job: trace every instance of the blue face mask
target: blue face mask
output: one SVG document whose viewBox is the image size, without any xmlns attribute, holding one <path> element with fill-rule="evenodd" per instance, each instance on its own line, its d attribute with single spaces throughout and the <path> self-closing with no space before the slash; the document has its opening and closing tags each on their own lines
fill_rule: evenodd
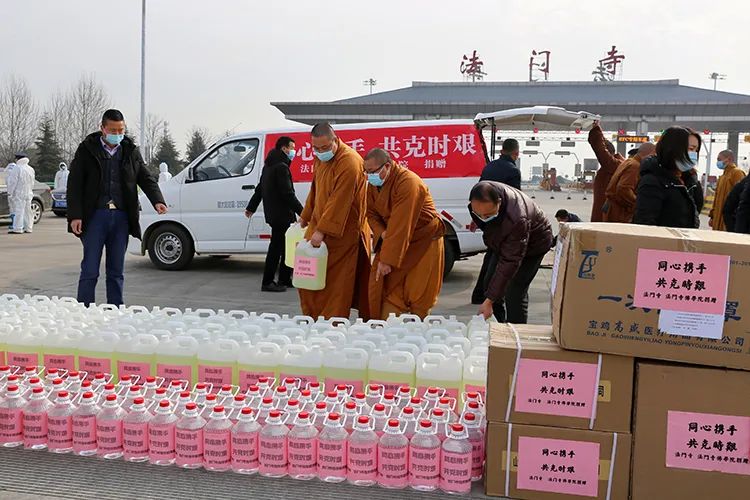
<svg viewBox="0 0 750 500">
<path fill-rule="evenodd" d="M 290 150 L 286 153 L 288 158 L 291 161 L 295 158 L 296 154 L 296 150 Z"/>
<path fill-rule="evenodd" d="M 105 136 L 105 141 L 109 144 L 115 146 L 120 144 L 126 135 L 122 134 L 113 134 L 107 133 Z"/>
<path fill-rule="evenodd" d="M 368 173 L 367 176 L 368 183 L 375 187 L 380 187 L 383 185 L 384 181 L 385 180 L 380 177 L 379 173 Z"/>
<path fill-rule="evenodd" d="M 484 218 L 473 212 L 474 214 L 482 223 L 486 224 L 492 221 L 497 218 L 499 214 L 494 214 Z"/>
<path fill-rule="evenodd" d="M 334 158 L 334 152 L 332 151 L 320 152 L 314 151 L 315 156 L 322 162 L 327 162 Z"/>
<path fill-rule="evenodd" d="M 698 161 L 699 155 L 698 157 L 698 152 L 694 151 L 689 151 L 688 154 L 689 159 L 692 161 L 693 165 L 696 165 Z"/>
<path fill-rule="evenodd" d="M 719 160 L 716 164 L 717 168 L 721 170 L 724 170 L 726 165 L 724 161 Z"/>
</svg>

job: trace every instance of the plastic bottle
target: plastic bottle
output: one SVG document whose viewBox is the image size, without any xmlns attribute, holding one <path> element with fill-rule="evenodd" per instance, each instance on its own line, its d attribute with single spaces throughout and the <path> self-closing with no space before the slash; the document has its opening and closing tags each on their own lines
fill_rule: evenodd
<svg viewBox="0 0 750 500">
<path fill-rule="evenodd" d="M 204 468 L 209 471 L 218 472 L 223 472 L 231 469 L 231 430 L 232 424 L 225 413 L 224 407 L 219 405 L 214 407 L 209 422 L 204 426 L 203 438 Z"/>
<path fill-rule="evenodd" d="M 413 386 L 415 382 L 415 368 L 416 364 L 414 356 L 410 352 L 392 351 L 387 352 L 377 351 L 370 357 L 368 372 L 369 382 L 383 386 L 385 392 L 396 392 L 402 385 Z"/>
<path fill-rule="evenodd" d="M 296 420 L 296 418 L 301 411 L 299 400 L 295 399 L 290 399 L 287 404 L 283 411 L 287 425 L 291 429 L 293 426 L 293 424 Z"/>
<path fill-rule="evenodd" d="M 104 373 L 96 373 L 91 381 L 92 385 L 91 390 L 96 394 L 101 394 L 104 388 L 108 382 Z"/>
<path fill-rule="evenodd" d="M 348 433 L 343 426 L 342 417 L 339 413 L 329 413 L 323 428 L 318 437 L 317 447 L 318 463 L 317 471 L 319 479 L 325 482 L 341 482 L 346 480 L 347 460 L 347 445 Z"/>
<path fill-rule="evenodd" d="M 44 385 L 39 377 L 34 377 L 29 379 L 26 383 L 22 385 L 21 390 L 26 390 L 24 396 L 27 401 L 32 397 L 33 391 L 35 389 L 42 389 L 41 393 L 44 393 Z"/>
<path fill-rule="evenodd" d="M 204 383 L 197 383 L 195 386 L 193 391 L 194 395 L 193 399 L 199 407 L 205 403 L 207 395 L 209 394 L 208 385 Z"/>
<path fill-rule="evenodd" d="M 187 469 L 195 469 L 203 467 L 204 459 L 203 447 L 204 445 L 204 439 L 203 430 L 206 424 L 206 420 L 199 414 L 198 406 L 194 401 L 185 405 L 185 410 L 182 416 L 177 422 L 175 426 L 175 464 L 179 467 Z"/>
<path fill-rule="evenodd" d="M 297 245 L 294 257 L 294 265 L 293 284 L 295 288 L 316 291 L 324 289 L 326 282 L 326 274 L 328 258 L 328 249 L 324 242 L 317 248 L 313 247 L 309 241 L 303 240 Z"/>
<path fill-rule="evenodd" d="M 285 424 L 280 411 L 274 410 L 269 413 L 269 415 L 259 434 L 259 472 L 261 476 L 278 478 L 288 475 L 288 439 L 289 429 Z"/>
<path fill-rule="evenodd" d="M 237 371 L 237 357 L 240 346 L 236 341 L 229 339 L 219 339 L 214 342 L 201 347 L 197 355 L 198 371 L 198 381 L 210 383 L 216 388 L 225 385 L 236 385 L 238 380 Z"/>
<path fill-rule="evenodd" d="M 0 419 L 3 423 L 3 428 L 0 434 L 0 444 L 5 447 L 17 447 L 23 445 L 23 412 L 27 403 L 21 396 L 19 386 L 14 384 L 6 386 L 5 398 L 0 401 Z"/>
<path fill-rule="evenodd" d="M 79 371 L 70 371 L 65 381 L 68 390 L 74 397 L 81 392 L 83 380 L 80 375 Z"/>
<path fill-rule="evenodd" d="M 33 388 L 31 396 L 23 412 L 23 439 L 25 448 L 35 450 L 43 450 L 47 449 L 48 443 L 48 417 L 47 413 L 52 405 L 47 398 L 42 387 Z"/>
<path fill-rule="evenodd" d="M 133 404 L 136 398 L 145 398 L 145 393 L 140 385 L 134 385 L 130 386 L 123 403 L 122 408 L 127 411 L 130 411 Z"/>
<path fill-rule="evenodd" d="M 351 484 L 358 486 L 371 486 L 377 483 L 378 467 L 377 469 L 378 442 L 379 438 L 373 429 L 373 420 L 365 414 L 358 417 L 348 441 L 347 460 L 347 481 Z"/>
<path fill-rule="evenodd" d="M 282 385 L 277 387 L 274 392 L 273 398 L 273 402 L 276 408 L 284 408 L 289 400 L 290 396 L 286 386 Z"/>
<path fill-rule="evenodd" d="M 313 411 L 313 423 L 317 430 L 320 432 L 323 428 L 328 412 L 327 407 L 327 403 L 324 401 L 320 401 L 315 404 L 315 408 Z"/>
<path fill-rule="evenodd" d="M 322 358 L 322 353 L 319 348 L 309 347 L 303 344 L 290 344 L 283 347 L 281 353 L 281 361 L 279 367 L 279 375 L 281 379 L 291 377 L 300 379 L 300 387 L 306 387 L 309 382 L 316 381 L 321 379 Z"/>
<path fill-rule="evenodd" d="M 96 426 L 97 452 L 100 457 L 107 459 L 120 459 L 123 455 L 123 420 L 126 415 L 125 411 L 121 409 L 118 403 L 116 395 L 108 395 L 104 403 L 96 417 Z"/>
<path fill-rule="evenodd" d="M 302 389 L 298 397 L 299 405 L 301 411 L 305 411 L 310 412 L 314 409 L 314 403 L 312 397 L 311 391 L 308 389 Z"/>
<path fill-rule="evenodd" d="M 154 400 L 156 394 L 156 390 L 160 387 L 155 376 L 146 376 L 144 384 L 143 382 L 144 400 L 149 401 Z"/>
<path fill-rule="evenodd" d="M 142 382 L 149 376 L 155 373 L 155 354 L 156 350 L 159 345 L 159 340 L 155 335 L 140 333 L 129 339 L 122 337 L 117 346 L 116 360 L 117 374 L 121 377 L 124 375 L 138 376 Z"/>
<path fill-rule="evenodd" d="M 293 268 L 294 266 L 296 246 L 304 239 L 305 230 L 297 223 L 291 225 L 285 234 L 285 266 Z"/>
<path fill-rule="evenodd" d="M 447 357 L 442 354 L 425 352 L 416 357 L 416 382 L 419 394 L 424 394 L 430 386 L 440 387 L 445 389 L 445 395 L 458 401 L 460 392 L 462 392 L 463 369 L 463 363 L 459 356 L 453 354 Z"/>
<path fill-rule="evenodd" d="M 80 406 L 72 413 L 73 443 L 73 453 L 80 456 L 91 456 L 96 455 L 98 451 L 97 446 L 96 417 L 100 410 L 96 403 L 95 395 L 91 392 L 86 392 L 82 394 Z"/>
<path fill-rule="evenodd" d="M 148 423 L 149 463 L 155 465 L 166 466 L 174 464 L 176 458 L 175 443 L 175 429 L 178 418 L 172 411 L 170 402 L 163 398 L 159 403 L 154 416 Z"/>
<path fill-rule="evenodd" d="M 258 414 L 257 421 L 261 426 L 265 425 L 266 420 L 271 412 L 275 409 L 273 398 L 269 396 L 264 398 L 263 399 L 258 409 Z"/>
<path fill-rule="evenodd" d="M 181 418 L 186 407 L 189 403 L 193 402 L 191 393 L 188 391 L 180 392 L 176 402 L 174 412 L 178 419 Z"/>
<path fill-rule="evenodd" d="M 72 415 L 75 409 L 72 405 L 68 391 L 58 391 L 54 404 L 48 411 L 47 416 L 48 440 L 48 451 L 55 453 L 70 453 L 73 449 L 73 438 Z"/>
<path fill-rule="evenodd" d="M 390 415 L 387 410 L 386 406 L 380 403 L 378 403 L 373 406 L 372 411 L 372 415 L 373 429 L 376 433 L 379 439 L 382 436 L 387 425 Z"/>
<path fill-rule="evenodd" d="M 107 373 L 116 375 L 116 365 L 113 361 L 117 347 L 121 339 L 117 333 L 110 331 L 95 331 L 90 334 L 86 335 L 80 339 L 77 349 L 78 358 L 77 359 L 76 369 L 85 371 L 91 373 Z"/>
<path fill-rule="evenodd" d="M 7 339 L 6 351 L 7 362 L 9 365 L 20 366 L 36 366 L 40 364 L 41 354 L 43 350 L 43 346 L 47 333 L 43 327 L 39 326 L 33 326 L 29 327 L 23 327 L 11 337 Z"/>
<path fill-rule="evenodd" d="M 195 338 L 185 335 L 178 335 L 164 342 L 161 342 L 156 351 L 156 375 L 163 378 L 168 385 L 174 380 L 186 380 L 190 386 L 197 378 L 197 360 L 196 356 L 199 349 L 199 343 Z"/>
<path fill-rule="evenodd" d="M 390 419 L 385 429 L 384 434 L 380 437 L 378 449 L 378 484 L 382 487 L 390 489 L 404 489 L 408 484 L 408 449 L 409 441 L 404 435 L 401 429 L 399 421 L 395 419 Z"/>
<path fill-rule="evenodd" d="M 458 416 L 455 411 L 455 406 L 456 400 L 450 398 L 444 397 L 439 399 L 438 404 L 436 408 L 444 411 L 448 417 L 449 423 L 454 423 L 458 421 Z"/>
<path fill-rule="evenodd" d="M 349 347 L 331 349 L 324 353 L 322 366 L 324 379 L 327 386 L 332 387 L 341 384 L 349 386 L 353 388 L 353 392 L 361 392 L 365 381 L 367 380 L 368 374 L 369 355 L 364 349 Z"/>
<path fill-rule="evenodd" d="M 229 401 L 228 405 L 225 405 L 225 411 L 227 411 L 227 415 L 230 420 L 233 424 L 238 421 L 242 410 L 246 405 L 246 396 L 243 394 L 236 394 L 233 399 Z"/>
<path fill-rule="evenodd" d="M 471 355 L 465 359 L 464 364 L 462 386 L 462 393 L 472 392 L 479 393 L 483 402 L 485 398 L 487 374 L 487 356 Z"/>
<path fill-rule="evenodd" d="M 226 405 L 230 404 L 233 399 L 235 394 L 234 387 L 230 384 L 223 384 L 217 393 L 217 400 L 218 404 L 222 405 Z"/>
<path fill-rule="evenodd" d="M 139 397 L 134 400 L 129 413 L 123 418 L 122 425 L 122 432 L 123 456 L 125 461 L 132 462 L 144 462 L 149 460 L 149 437 L 148 426 L 152 416 L 146 407 L 144 398 Z"/>
<path fill-rule="evenodd" d="M 279 365 L 281 361 L 281 347 L 275 343 L 265 342 L 259 342 L 254 345 L 243 345 L 238 354 L 238 384 L 241 390 L 245 390 L 250 386 L 258 383 L 260 377 L 274 378 L 278 375 Z"/>
<path fill-rule="evenodd" d="M 431 415 L 431 419 L 436 428 L 438 438 L 442 441 L 446 439 L 448 426 L 451 425 L 449 421 L 450 417 L 448 413 L 444 410 L 440 408 L 432 409 Z"/>
<path fill-rule="evenodd" d="M 399 408 L 397 400 L 393 392 L 386 392 L 383 396 L 381 402 L 385 406 L 389 416 L 393 415 L 395 418 L 400 412 L 401 408 Z"/>
<path fill-rule="evenodd" d="M 258 446 L 259 434 L 261 428 L 254 416 L 251 408 L 245 407 L 240 412 L 237 423 L 231 428 L 231 467 L 234 472 L 242 474 L 254 474 L 258 472 L 259 468 L 259 450 Z"/>
<path fill-rule="evenodd" d="M 57 368 L 67 370 L 75 370 L 77 349 L 84 336 L 81 331 L 70 328 L 65 328 L 54 335 L 46 335 L 43 348 L 43 364 L 47 369 L 52 368 Z"/>
<path fill-rule="evenodd" d="M 383 387 L 378 384 L 367 384 L 366 400 L 367 404 L 371 407 L 381 402 L 383 394 Z"/>
<path fill-rule="evenodd" d="M 461 495 L 467 495 L 471 492 L 472 462 L 472 446 L 469 442 L 466 430 L 462 424 L 452 424 L 449 429 L 447 438 L 443 441 L 441 454 L 440 479 L 440 489 L 445 493 Z"/>
<path fill-rule="evenodd" d="M 363 392 L 355 393 L 352 399 L 356 406 L 358 415 L 369 415 L 371 412 L 371 407 L 367 403 L 367 398 Z"/>
<path fill-rule="evenodd" d="M 440 480 L 440 471 L 441 441 L 436 434 L 436 428 L 430 420 L 421 420 L 417 432 L 410 441 L 409 452 L 409 484 L 412 489 L 423 491 L 433 491 L 438 488 Z"/>
<path fill-rule="evenodd" d="M 293 426 L 288 435 L 288 471 L 289 475 L 292 479 L 303 480 L 309 480 L 315 478 L 317 474 L 317 443 L 318 431 L 313 424 L 310 413 L 304 410 L 298 414 L 293 422 Z"/>
<path fill-rule="evenodd" d="M 472 447 L 472 482 L 480 481 L 483 478 L 485 454 L 485 440 L 484 433 L 481 428 L 481 421 L 475 413 L 465 413 L 462 418 L 462 423 L 467 431 L 468 436 L 468 440 Z"/>
<path fill-rule="evenodd" d="M 307 384 L 307 389 L 310 390 L 313 403 L 317 403 L 320 399 L 324 393 L 324 385 L 319 381 L 312 381 Z"/>
<path fill-rule="evenodd" d="M 106 399 L 106 395 L 113 394 L 117 395 L 116 387 L 113 383 L 109 383 L 104 385 L 99 394 L 98 404 L 103 403 Z M 118 396 L 118 400 L 123 399 Z"/>
</svg>

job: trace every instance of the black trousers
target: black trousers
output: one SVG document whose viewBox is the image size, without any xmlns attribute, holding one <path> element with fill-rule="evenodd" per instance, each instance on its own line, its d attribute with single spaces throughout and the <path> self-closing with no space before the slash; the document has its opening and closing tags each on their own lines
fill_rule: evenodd
<svg viewBox="0 0 750 500">
<path fill-rule="evenodd" d="M 276 275 L 278 271 L 278 284 L 287 285 L 291 283 L 292 273 L 292 268 L 288 267 L 284 264 L 285 256 L 285 233 L 290 228 L 290 223 L 282 224 L 272 225 L 271 239 L 265 261 L 264 273 L 262 283 L 265 287 L 275 281 Z"/>
<path fill-rule="evenodd" d="M 517 324 L 525 324 L 528 320 L 528 290 L 538 271 L 544 256 L 544 254 L 536 256 L 527 256 L 523 259 L 519 268 L 507 286 L 505 297 L 493 303 L 493 313 L 498 322 L 507 322 Z M 488 260 L 484 283 L 484 290 L 488 287 L 498 263 L 498 258 L 496 254 L 492 254 Z"/>
<path fill-rule="evenodd" d="M 491 250 L 487 249 L 484 254 L 483 261 L 478 278 L 472 293 L 472 304 L 481 304 L 485 298 L 485 285 L 488 266 L 492 258 L 492 254 Z"/>
</svg>

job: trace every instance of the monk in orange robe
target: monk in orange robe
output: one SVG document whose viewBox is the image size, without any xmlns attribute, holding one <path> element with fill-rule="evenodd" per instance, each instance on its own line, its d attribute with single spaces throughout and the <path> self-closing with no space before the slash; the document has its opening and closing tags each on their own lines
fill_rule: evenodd
<svg viewBox="0 0 750 500">
<path fill-rule="evenodd" d="M 360 318 L 369 319 L 367 295 L 367 286 L 370 269 L 370 232 L 366 219 L 366 206 L 367 184 L 363 169 L 363 160 L 361 156 L 337 137 L 332 127 L 325 122 L 313 127 L 311 140 L 315 157 L 313 182 L 301 218 L 302 227 L 307 227 L 305 237 L 315 247 L 319 247 L 324 241 L 328 251 L 325 288 L 319 291 L 299 290 L 302 313 L 314 318 L 349 317 L 351 308 L 359 309 Z"/>
<path fill-rule="evenodd" d="M 367 154 L 364 165 L 368 177 L 367 214 L 369 224 L 372 229 L 376 255 L 374 260 L 369 283 L 370 312 L 373 318 L 386 319 L 390 313 L 400 314 L 411 313 L 423 318 L 428 315 L 436 303 L 441 289 L 444 267 L 444 226 L 427 187 L 419 176 L 394 162 L 385 150 L 376 148 Z"/>
</svg>

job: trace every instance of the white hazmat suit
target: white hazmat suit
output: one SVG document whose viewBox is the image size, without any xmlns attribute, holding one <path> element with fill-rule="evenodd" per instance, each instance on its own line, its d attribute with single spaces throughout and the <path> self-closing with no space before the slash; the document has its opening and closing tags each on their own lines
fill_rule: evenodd
<svg viewBox="0 0 750 500">
<path fill-rule="evenodd" d="M 29 164 L 29 159 L 25 157 L 17 160 L 16 167 L 12 171 L 8 178 L 8 195 L 9 203 L 14 214 L 13 223 L 9 232 L 18 234 L 24 232 L 31 233 L 33 229 L 34 216 L 31 208 L 31 204 L 33 197 L 33 190 L 35 182 L 35 171 Z"/>
<path fill-rule="evenodd" d="M 59 165 L 59 171 L 56 173 L 54 181 L 54 190 L 61 190 L 65 191 L 67 188 L 67 184 L 69 173 L 66 163 L 62 162 Z"/>
<path fill-rule="evenodd" d="M 9 209 L 9 216 L 11 220 L 11 227 L 13 226 L 13 222 L 15 215 L 15 207 L 11 198 L 10 193 L 9 187 L 7 190 Z M 16 163 L 12 162 L 7 165 L 3 171 L 5 172 L 6 176 L 6 187 L 8 187 L 7 185 L 10 181 L 11 177 L 11 174 L 16 167 Z"/>
<path fill-rule="evenodd" d="M 159 184 L 160 183 L 165 182 L 171 179 L 172 178 L 172 174 L 168 172 L 168 166 L 166 163 L 162 162 L 159 166 L 160 172 L 158 179 Z"/>
</svg>

